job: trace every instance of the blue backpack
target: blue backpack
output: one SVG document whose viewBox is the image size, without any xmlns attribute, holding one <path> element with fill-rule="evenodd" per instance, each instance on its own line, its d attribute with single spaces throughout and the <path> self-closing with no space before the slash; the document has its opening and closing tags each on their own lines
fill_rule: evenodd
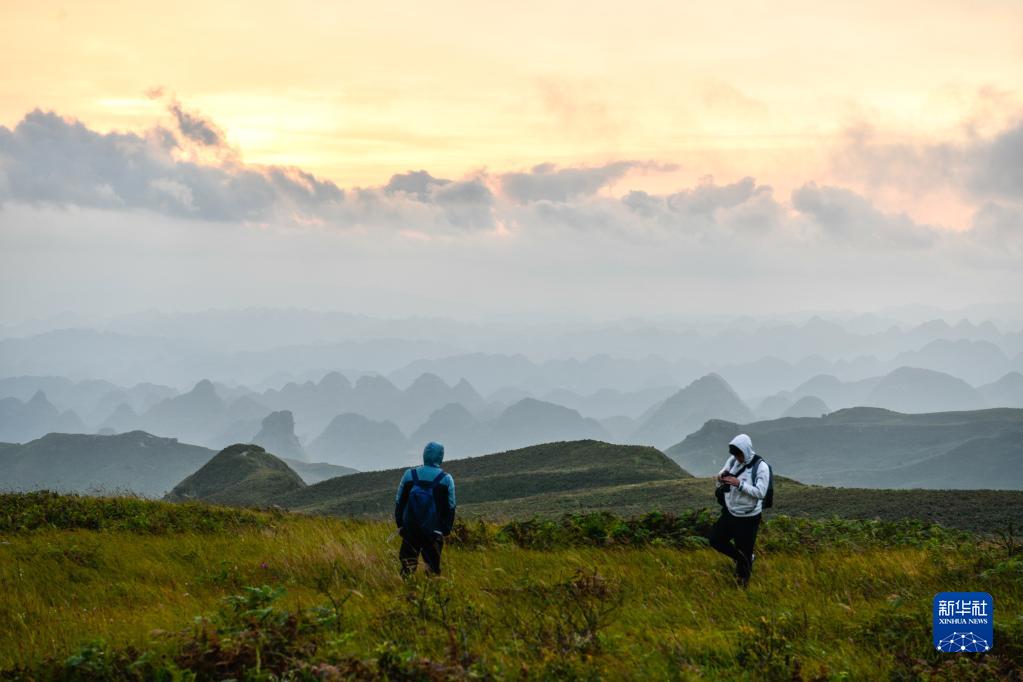
<svg viewBox="0 0 1023 682">
<path fill-rule="evenodd" d="M 434 489 L 447 474 L 442 471 L 431 481 L 420 481 L 416 469 L 411 469 L 412 482 L 403 516 L 403 527 L 416 533 L 431 534 L 440 530 L 440 519 L 437 507 Z"/>
</svg>

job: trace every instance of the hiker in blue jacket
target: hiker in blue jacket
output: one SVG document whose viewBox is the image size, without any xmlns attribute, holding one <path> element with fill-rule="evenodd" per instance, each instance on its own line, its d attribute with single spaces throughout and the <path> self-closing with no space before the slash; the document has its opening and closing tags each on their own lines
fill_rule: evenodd
<svg viewBox="0 0 1023 682">
<path fill-rule="evenodd" d="M 399 484 L 395 500 L 395 521 L 402 539 L 399 555 L 402 576 L 407 576 L 416 569 L 420 554 L 430 573 L 440 575 L 440 559 L 444 536 L 450 533 L 455 517 L 456 502 L 454 481 L 450 474 L 445 473 L 440 467 L 444 454 L 443 444 L 431 441 L 425 446 L 423 454 L 423 465 L 408 469 L 404 474 Z"/>
<path fill-rule="evenodd" d="M 712 547 L 735 561 L 736 578 L 741 586 L 747 587 L 755 558 L 754 548 L 763 510 L 773 504 L 773 490 L 770 467 L 755 453 L 750 436 L 740 433 L 729 444 L 729 457 L 717 477 L 720 484 L 718 492 L 722 509 L 720 517 L 713 527 L 709 541 Z"/>
</svg>

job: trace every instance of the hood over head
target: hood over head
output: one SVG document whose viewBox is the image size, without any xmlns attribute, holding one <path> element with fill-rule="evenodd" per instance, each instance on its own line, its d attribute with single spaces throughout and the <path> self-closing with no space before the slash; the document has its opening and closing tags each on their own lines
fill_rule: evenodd
<svg viewBox="0 0 1023 682">
<path fill-rule="evenodd" d="M 432 466 L 439 466 L 443 460 L 444 454 L 444 447 L 441 443 L 430 441 L 425 447 L 423 453 L 423 461 L 425 465 Z"/>
<path fill-rule="evenodd" d="M 751 438 L 746 434 L 739 434 L 730 441 L 729 445 L 733 445 L 742 451 L 744 456 L 744 464 L 748 464 L 756 453 L 753 447 Z"/>
</svg>

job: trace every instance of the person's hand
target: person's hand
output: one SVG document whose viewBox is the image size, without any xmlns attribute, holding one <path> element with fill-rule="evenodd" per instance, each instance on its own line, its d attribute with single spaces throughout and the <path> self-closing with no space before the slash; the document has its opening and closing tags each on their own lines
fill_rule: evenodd
<svg viewBox="0 0 1023 682">
<path fill-rule="evenodd" d="M 738 480 L 735 476 L 729 475 L 723 475 L 719 480 L 724 483 L 730 485 L 738 487 L 740 484 Z"/>
</svg>

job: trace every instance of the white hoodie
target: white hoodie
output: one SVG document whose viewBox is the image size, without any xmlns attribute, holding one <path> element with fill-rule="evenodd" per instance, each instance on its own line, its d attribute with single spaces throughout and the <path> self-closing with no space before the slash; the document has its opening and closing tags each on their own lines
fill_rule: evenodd
<svg viewBox="0 0 1023 682">
<path fill-rule="evenodd" d="M 763 500 L 766 495 L 770 481 L 770 470 L 766 462 L 762 462 L 757 468 L 756 486 L 753 481 L 753 467 L 748 468 L 738 476 L 739 486 L 733 486 L 725 495 L 725 502 L 728 510 L 733 516 L 750 517 L 761 513 Z M 741 469 L 751 462 L 755 454 L 750 437 L 745 434 L 740 434 L 729 443 L 740 449 L 744 454 L 744 462 L 741 463 L 731 454 L 718 475 L 733 474 Z"/>
</svg>

